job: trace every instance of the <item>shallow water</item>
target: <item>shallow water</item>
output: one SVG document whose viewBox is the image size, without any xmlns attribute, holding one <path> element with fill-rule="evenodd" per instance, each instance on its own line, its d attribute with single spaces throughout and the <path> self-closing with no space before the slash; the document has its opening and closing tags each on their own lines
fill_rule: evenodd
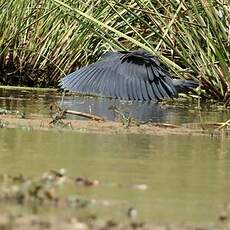
<svg viewBox="0 0 230 230">
<path fill-rule="evenodd" d="M 83 97 L 79 96 L 65 96 L 63 101 L 61 107 L 82 112 L 91 113 L 95 115 L 101 116 L 109 120 L 121 120 L 120 113 L 132 118 L 140 122 L 161 122 L 175 124 L 190 123 L 219 122 L 223 122 L 229 119 L 230 111 L 220 110 L 217 107 L 210 109 L 208 104 L 202 105 L 203 107 L 201 111 L 196 110 L 194 104 L 182 103 L 176 106 L 142 102 L 128 102 L 116 100 L 112 100 L 107 98 Z M 29 90 L 10 90 L 0 89 L 0 108 L 3 108 L 11 110 L 18 110 L 26 113 L 41 114 L 45 116 L 49 116 L 50 110 L 50 105 L 56 103 L 60 106 L 61 100 L 61 94 L 58 94 L 53 91 L 42 92 L 34 90 L 35 91 Z M 82 119 L 75 116 L 69 116 L 70 119 Z"/>
<path fill-rule="evenodd" d="M 207 137 L 183 136 L 117 135 L 82 134 L 76 133 L 51 131 L 47 132 L 0 129 L 0 138 L 1 153 L 0 158 L 0 173 L 16 174 L 21 172 L 25 175 L 37 176 L 46 171 L 53 169 L 65 168 L 70 175 L 86 177 L 99 180 L 101 184 L 98 188 L 86 189 L 83 194 L 88 198 L 101 201 L 106 200 L 113 204 L 112 208 L 106 207 L 100 208 L 99 213 L 113 217 L 122 216 L 126 207 L 137 207 L 139 219 L 162 221 L 193 221 L 201 222 L 216 219 L 218 213 L 224 205 L 230 201 L 230 149 L 229 140 L 214 140 Z M 147 190 L 135 189 L 135 184 L 147 186 Z"/>
<path fill-rule="evenodd" d="M 137 209 L 139 219 L 160 222 L 179 222 L 183 221 L 208 222 L 215 220 L 225 204 L 230 203 L 230 147 L 228 139 L 213 139 L 209 137 L 174 135 L 164 136 L 142 135 L 88 134 L 69 132 L 47 131 L 28 131 L 20 129 L 0 129 L 0 173 L 16 174 L 21 173 L 28 176 L 38 176 L 43 172 L 55 169 L 65 168 L 71 176 L 82 176 L 100 181 L 100 185 L 96 188 L 84 188 L 73 192 L 88 198 L 98 200 L 100 205 L 94 207 L 89 211 L 103 217 L 119 219 L 123 217 L 130 206 Z M 11 98 L 1 96 L 1 105 L 13 109 L 24 110 L 28 112 L 48 114 L 47 106 L 50 102 L 60 100 L 53 95 L 41 96 L 25 92 L 26 96 L 21 94 L 16 99 L 14 94 Z M 174 109 L 170 114 L 171 119 L 177 123 L 186 119 L 179 113 L 173 113 Z M 214 112 L 215 116 L 222 118 L 228 115 Z M 211 110 L 205 119 L 213 119 Z M 190 114 L 186 108 L 181 114 Z M 188 120 L 196 119 L 192 114 Z M 143 186 L 147 188 L 142 190 Z"/>
<path fill-rule="evenodd" d="M 6 89 L 0 88 L 0 108 L 3 108 L 9 110 L 16 110 L 27 113 L 39 114 L 48 115 L 50 111 L 49 112 L 49 108 L 50 104 L 58 102 L 60 99 L 54 91 L 47 91 L 43 92 L 35 90 L 11 90 L 13 89 L 8 90 Z"/>
</svg>

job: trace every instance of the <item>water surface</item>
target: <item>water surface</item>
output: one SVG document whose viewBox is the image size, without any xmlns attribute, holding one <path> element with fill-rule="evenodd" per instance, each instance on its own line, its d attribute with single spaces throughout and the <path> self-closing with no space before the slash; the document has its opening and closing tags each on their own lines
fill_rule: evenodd
<svg viewBox="0 0 230 230">
<path fill-rule="evenodd" d="M 13 174 L 22 173 L 29 176 L 37 176 L 47 170 L 65 168 L 71 176 L 84 176 L 91 179 L 97 179 L 102 184 L 97 188 L 81 190 L 82 195 L 90 199 L 95 199 L 102 202 L 107 200 L 113 207 L 97 207 L 94 211 L 104 217 L 121 218 L 128 207 L 135 207 L 138 211 L 138 217 L 142 220 L 170 222 L 184 221 L 205 222 L 215 220 L 222 207 L 230 201 L 230 149 L 229 140 L 216 140 L 208 137 L 182 136 L 173 135 L 167 136 L 137 135 L 115 135 L 87 134 L 52 131 L 48 132 L 0 129 L 0 138 L 1 151 L 0 158 L 0 173 L 6 173 Z M 146 190 L 132 188 L 137 184 L 143 184 L 147 186 Z"/>
<path fill-rule="evenodd" d="M 219 122 L 223 122 L 229 119 L 229 111 L 225 110 L 220 110 L 218 107 L 210 109 L 209 105 L 203 104 L 201 111 L 197 110 L 195 104 L 185 102 L 174 105 L 170 105 L 159 103 L 160 104 L 145 102 L 130 102 L 104 98 L 76 96 L 65 96 L 63 101 L 61 107 L 72 110 L 90 113 L 103 117 L 109 120 L 121 120 L 119 113 L 123 114 L 128 117 L 130 117 L 139 122 L 161 122 L 175 124 L 190 123 Z M 0 89 L 0 108 L 3 108 L 11 110 L 16 110 L 30 114 L 41 114 L 45 116 L 49 116 L 51 103 L 60 105 L 61 101 L 61 93 L 57 93 L 53 91 L 47 91 L 43 92 L 34 90 L 12 90 Z M 67 116 L 71 119 L 83 119 L 75 116 Z"/>
</svg>

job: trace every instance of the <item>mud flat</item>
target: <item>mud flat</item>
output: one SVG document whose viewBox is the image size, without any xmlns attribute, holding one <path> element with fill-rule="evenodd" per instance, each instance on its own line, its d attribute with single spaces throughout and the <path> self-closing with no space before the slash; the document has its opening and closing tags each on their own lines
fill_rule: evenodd
<svg viewBox="0 0 230 230">
<path fill-rule="evenodd" d="M 56 130 L 77 132 L 94 133 L 117 134 L 115 133 L 124 134 L 128 133 L 131 134 L 141 134 L 164 135 L 174 134 L 183 135 L 210 135 L 221 124 L 185 124 L 179 125 L 160 123 L 152 123 L 140 124 L 133 122 L 127 124 L 122 122 L 110 121 L 79 120 L 62 119 L 57 121 L 50 118 L 34 115 L 26 116 L 26 118 L 22 118 L 16 115 L 0 115 L 0 126 L 3 128 L 22 128 L 30 130 Z"/>
</svg>

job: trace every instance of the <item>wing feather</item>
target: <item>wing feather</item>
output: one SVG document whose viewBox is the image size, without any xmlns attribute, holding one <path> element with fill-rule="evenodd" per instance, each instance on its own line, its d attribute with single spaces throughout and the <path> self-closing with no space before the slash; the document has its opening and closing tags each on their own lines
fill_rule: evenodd
<svg viewBox="0 0 230 230">
<path fill-rule="evenodd" d="M 83 72 L 79 74 L 78 75 L 78 79 L 73 83 L 72 83 L 70 87 L 74 90 L 77 91 L 79 91 L 83 93 L 85 92 L 88 93 L 87 87 L 88 89 L 89 87 L 89 83 L 93 81 L 94 83 L 96 78 L 97 81 L 97 74 L 98 76 L 99 69 L 91 67 L 88 72 Z"/>
<path fill-rule="evenodd" d="M 89 94 L 96 93 L 94 94 L 100 95 L 99 85 L 101 84 L 101 81 L 103 77 L 104 76 L 103 69 L 96 69 L 95 67 L 95 71 L 83 82 L 81 82 L 81 86 L 80 84 L 79 88 L 81 91 L 81 92 Z M 102 77 L 100 77 L 101 75 Z"/>
<path fill-rule="evenodd" d="M 103 96 L 108 96 L 116 98 L 134 100 L 155 100 L 155 101 L 176 96 L 177 92 L 170 75 L 160 65 L 158 60 L 154 57 L 146 53 L 138 51 L 133 52 L 110 52 L 105 54 L 102 59 L 95 63 L 80 69 L 63 78 L 59 84 L 62 88 L 73 91 L 77 91 L 82 93 L 102 95 Z"/>
<path fill-rule="evenodd" d="M 122 99 L 124 99 L 128 100 L 129 99 L 128 92 L 127 93 L 125 82 L 122 75 L 118 74 L 120 75 L 118 75 L 120 79 L 120 83 L 119 86 Z"/>
<path fill-rule="evenodd" d="M 137 88 L 135 84 L 135 80 L 134 77 L 131 81 L 131 83 L 133 91 L 133 96 L 134 100 L 138 100 L 138 96 L 136 88 L 137 90 Z"/>
<path fill-rule="evenodd" d="M 140 68 L 139 65 L 133 65 L 133 69 L 132 67 L 133 73 L 132 72 L 133 77 L 131 78 L 131 82 L 133 91 L 133 95 L 135 100 L 143 100 L 141 90 L 139 78 L 138 73 L 138 69 Z"/>
<path fill-rule="evenodd" d="M 108 87 L 110 79 L 109 76 L 109 72 L 107 68 L 106 70 L 105 68 L 104 73 L 102 77 L 103 78 L 102 81 L 100 88 L 100 92 L 101 94 L 106 96 L 110 96 L 110 94 L 108 92 Z"/>
<path fill-rule="evenodd" d="M 141 85 L 142 95 L 144 100 L 149 100 L 149 99 L 146 87 L 145 81 L 141 79 L 140 81 Z"/>
<path fill-rule="evenodd" d="M 154 93 L 150 83 L 147 83 L 146 86 L 149 97 L 151 100 L 157 101 L 157 99 Z"/>
<path fill-rule="evenodd" d="M 160 76 L 160 74 L 157 67 L 153 66 L 152 65 L 152 70 L 155 77 L 159 78 Z"/>
<path fill-rule="evenodd" d="M 162 96 L 162 98 L 169 98 L 170 97 L 166 90 L 165 91 L 165 87 L 164 82 L 160 79 L 159 78 L 158 84 L 158 88 Z"/>
<path fill-rule="evenodd" d="M 163 98 L 159 90 L 158 83 L 158 82 L 153 81 L 152 83 L 151 81 L 151 86 L 154 93 L 158 99 L 159 100 L 163 99 Z"/>
<path fill-rule="evenodd" d="M 83 68 L 76 71 L 70 75 L 69 75 L 63 79 L 63 85 L 62 87 L 69 90 L 73 91 L 77 91 L 78 89 L 73 87 L 79 83 L 80 85 L 80 82 L 84 80 L 87 76 L 91 76 L 91 71 L 95 71 L 95 69 L 91 67 L 93 66 L 88 66 L 88 68 Z"/>
<path fill-rule="evenodd" d="M 93 91 L 99 95 L 102 95 L 102 88 L 105 86 L 103 86 L 105 83 L 105 78 L 107 78 L 107 71 L 104 69 L 98 69 L 97 76 L 95 78 L 94 82 L 92 83 L 92 87 L 91 87 Z"/>
<path fill-rule="evenodd" d="M 141 91 L 140 79 L 136 77 L 135 79 L 135 83 L 136 93 L 138 97 L 139 100 L 143 100 L 143 99 Z"/>
<path fill-rule="evenodd" d="M 120 85 L 121 84 L 120 81 L 122 80 L 118 74 L 115 80 L 115 89 L 117 98 L 122 98 L 121 94 Z"/>
</svg>

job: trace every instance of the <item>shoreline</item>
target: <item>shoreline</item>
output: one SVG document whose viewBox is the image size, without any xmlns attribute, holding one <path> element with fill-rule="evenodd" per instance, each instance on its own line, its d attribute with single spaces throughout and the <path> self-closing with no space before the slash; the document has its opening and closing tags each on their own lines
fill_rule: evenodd
<svg viewBox="0 0 230 230">
<path fill-rule="evenodd" d="M 21 128 L 31 130 L 35 130 L 48 131 L 52 130 L 76 132 L 85 133 L 108 134 L 141 134 L 156 135 L 160 136 L 165 135 L 191 135 L 210 136 L 215 129 L 214 128 L 221 124 L 218 123 L 214 124 L 185 124 L 179 125 L 159 123 L 154 123 L 140 124 L 136 123 L 124 124 L 122 122 L 112 121 L 105 121 L 83 120 L 79 120 L 63 119 L 55 121 L 51 118 L 35 115 L 30 115 L 25 118 L 18 117 L 17 115 L 6 115 L 2 114 L 4 115 L 0 115 L 0 126 L 3 128 L 7 128 L 12 129 Z"/>
</svg>

